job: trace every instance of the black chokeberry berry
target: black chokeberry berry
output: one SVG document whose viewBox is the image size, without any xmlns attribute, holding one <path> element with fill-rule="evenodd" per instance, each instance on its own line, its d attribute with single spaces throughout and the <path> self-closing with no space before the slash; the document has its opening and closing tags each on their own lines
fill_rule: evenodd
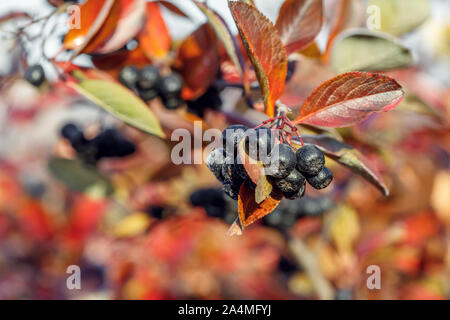
<svg viewBox="0 0 450 320">
<path fill-rule="evenodd" d="M 296 165 L 296 155 L 293 149 L 289 145 L 285 144 L 277 144 L 273 149 L 270 155 L 270 163 L 266 166 L 265 171 L 266 174 L 275 178 L 285 178 L 295 169 Z"/>
<path fill-rule="evenodd" d="M 307 176 L 307 180 L 310 185 L 314 188 L 317 189 L 322 189 L 327 187 L 331 182 L 333 178 L 333 175 L 330 169 L 326 167 L 323 167 L 321 171 L 316 175 L 312 176 Z"/>
<path fill-rule="evenodd" d="M 41 65 L 32 65 L 26 69 L 24 76 L 25 80 L 27 81 L 34 86 L 39 87 L 45 80 L 45 74 L 44 70 Z"/>
<path fill-rule="evenodd" d="M 138 90 L 139 97 L 144 101 L 147 102 L 154 99 L 158 96 L 158 92 L 155 88 L 151 88 L 149 89 L 144 90 L 142 89 Z"/>
<path fill-rule="evenodd" d="M 163 105 L 169 110 L 174 110 L 179 108 L 184 105 L 185 102 L 180 98 L 182 97 L 174 96 L 169 96 L 167 97 L 163 96 L 162 99 Z"/>
<path fill-rule="evenodd" d="M 61 135 L 69 141 L 74 149 L 78 152 L 80 152 L 83 148 L 85 146 L 88 144 L 88 140 L 85 137 L 82 130 L 77 126 L 75 124 L 69 123 L 65 125 L 64 125 L 62 129 L 61 130 Z"/>
<path fill-rule="evenodd" d="M 159 83 L 159 89 L 160 95 L 167 98 L 170 97 L 176 97 L 180 96 L 183 86 L 183 81 L 181 77 L 177 74 L 173 73 L 165 77 L 163 77 Z"/>
<path fill-rule="evenodd" d="M 319 216 L 326 212 L 330 210 L 334 207 L 334 203 L 332 199 L 328 196 L 318 197 L 309 197 L 307 196 L 295 202 L 296 211 L 297 209 L 299 216 Z"/>
<path fill-rule="evenodd" d="M 214 150 L 208 155 L 208 156 L 206 160 L 206 165 L 221 183 L 225 182 L 224 181 L 224 178 L 222 174 L 222 169 L 225 162 L 226 154 L 224 149 L 222 148 L 218 148 Z"/>
<path fill-rule="evenodd" d="M 94 138 L 90 143 L 90 144 L 96 148 L 96 159 L 98 160 L 102 158 L 115 157 L 125 157 L 132 154 L 136 151 L 135 145 L 130 141 L 123 136 L 115 129 L 106 129 Z"/>
<path fill-rule="evenodd" d="M 204 94 L 195 100 L 186 101 L 188 107 L 191 112 L 203 118 L 204 112 L 206 109 L 215 110 L 219 110 L 223 103 L 221 98 L 219 89 L 215 86 L 211 86 Z"/>
<path fill-rule="evenodd" d="M 275 140 L 270 129 L 265 127 L 259 127 L 261 128 L 247 130 L 245 139 L 245 144 L 246 150 L 251 158 L 261 161 L 266 164 L 267 164 L 269 160 L 269 156 L 275 143 Z"/>
<path fill-rule="evenodd" d="M 242 182 L 241 184 L 239 184 L 234 181 L 233 182 L 229 181 L 225 181 L 223 185 L 222 189 L 230 198 L 234 200 L 238 200 L 239 192 Z"/>
<path fill-rule="evenodd" d="M 202 189 L 198 190 L 191 194 L 190 201 L 193 206 L 202 207 L 204 208 L 208 216 L 215 217 L 223 218 L 226 213 L 226 203 L 222 189 L 211 188 Z"/>
<path fill-rule="evenodd" d="M 325 158 L 323 152 L 313 145 L 305 145 L 297 150 L 296 154 L 297 160 L 297 167 L 299 171 L 308 175 L 316 175 L 321 171 L 324 166 L 325 162 Z"/>
<path fill-rule="evenodd" d="M 135 88 L 139 79 L 139 69 L 133 66 L 127 66 L 123 68 L 122 69 L 119 74 L 118 79 L 121 84 L 131 89 Z"/>
<path fill-rule="evenodd" d="M 237 125 L 232 125 L 225 129 L 222 133 L 222 138 L 223 148 L 228 151 L 226 152 L 229 153 L 235 153 L 241 140 L 244 138 L 245 134 L 248 129 L 249 128 L 244 125 L 239 125 L 241 124 Z"/>
<path fill-rule="evenodd" d="M 284 197 L 290 200 L 293 200 L 298 199 L 304 196 L 306 187 L 306 178 L 305 180 L 304 178 L 303 183 L 301 183 L 300 189 L 296 192 L 285 192 L 283 193 Z"/>
<path fill-rule="evenodd" d="M 287 194 L 291 194 L 298 193 L 305 183 L 305 178 L 300 172 L 295 169 L 291 171 L 291 172 L 286 178 L 280 179 L 276 179 L 275 182 L 276 186 L 278 187 L 280 191 Z"/>
<path fill-rule="evenodd" d="M 145 91 L 147 90 L 156 88 L 159 83 L 161 79 L 159 71 L 155 66 L 149 65 L 141 70 L 138 75 L 137 88 L 141 91 Z"/>
</svg>

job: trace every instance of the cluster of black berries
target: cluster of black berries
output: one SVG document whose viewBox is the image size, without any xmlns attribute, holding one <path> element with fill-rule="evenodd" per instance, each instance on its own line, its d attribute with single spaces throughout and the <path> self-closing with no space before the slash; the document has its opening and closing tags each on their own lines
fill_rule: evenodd
<svg viewBox="0 0 450 320">
<path fill-rule="evenodd" d="M 217 86 L 213 86 L 209 87 L 203 95 L 198 98 L 194 100 L 190 100 L 186 101 L 188 107 L 188 111 L 199 116 L 199 117 L 203 117 L 204 113 L 206 109 L 213 110 L 218 110 L 222 107 L 223 102 L 220 96 L 220 90 Z"/>
<path fill-rule="evenodd" d="M 239 160 L 237 148 L 240 142 L 245 138 L 244 146 L 250 158 L 260 161 L 265 166 L 265 172 L 272 184 L 282 192 L 285 197 L 292 200 L 303 197 L 307 182 L 316 189 L 322 189 L 328 186 L 333 178 L 332 172 L 326 167 L 324 154 L 316 146 L 308 145 L 299 148 L 296 153 L 291 146 L 283 143 L 277 145 L 270 129 L 263 127 L 250 130 L 244 125 L 232 125 L 222 133 L 223 148 L 215 149 L 208 157 L 206 163 L 208 167 L 223 184 L 224 191 L 233 199 L 237 199 L 240 187 L 245 182 L 252 184 L 243 166 Z"/>
<path fill-rule="evenodd" d="M 233 125 L 223 131 L 222 136 L 223 148 L 218 148 L 211 152 L 206 161 L 206 164 L 216 177 L 223 185 L 223 191 L 230 197 L 235 200 L 237 200 L 241 185 L 245 182 L 252 184 L 245 169 L 239 160 L 238 153 L 238 146 L 240 142 L 246 134 L 248 127 L 241 125 Z"/>
<path fill-rule="evenodd" d="M 78 154 L 86 163 L 93 164 L 97 163 L 97 161 L 103 158 L 121 157 L 125 157 L 134 153 L 136 150 L 134 143 L 125 138 L 117 129 L 110 128 L 103 130 L 94 138 L 90 140 L 86 138 L 82 130 L 74 124 L 68 123 L 61 130 L 61 135 L 69 141 Z"/>
<path fill-rule="evenodd" d="M 27 81 L 34 86 L 38 87 L 42 85 L 46 79 L 44 70 L 42 66 L 40 65 L 32 65 L 26 69 L 24 76 L 25 80 Z"/>
<path fill-rule="evenodd" d="M 304 217 L 315 217 L 323 215 L 326 212 L 332 209 L 335 205 L 331 198 L 327 196 L 319 197 L 312 197 L 307 196 L 291 201 L 282 201 L 275 211 L 263 218 L 263 224 L 265 225 L 279 230 L 285 232 L 291 228 L 295 223 L 295 222 Z"/>
<path fill-rule="evenodd" d="M 157 68 L 151 65 L 150 65 L 140 70 L 133 66 L 129 66 L 125 67 L 121 70 L 118 78 L 120 83 L 132 90 L 136 90 L 140 97 L 145 101 L 149 101 L 159 96 L 167 109 L 172 110 L 179 108 L 184 104 L 181 94 L 183 83 L 182 79 L 177 73 L 172 73 L 166 76 L 162 76 Z"/>
<path fill-rule="evenodd" d="M 314 189 L 322 189 L 328 186 L 331 182 L 333 178 L 332 172 L 328 168 L 324 166 L 325 162 L 324 154 L 318 148 L 313 145 L 306 145 L 300 148 L 295 152 L 289 144 L 277 144 L 271 154 L 270 160 L 266 167 L 266 173 L 287 199 L 294 199 L 303 197 L 307 181 Z"/>
</svg>

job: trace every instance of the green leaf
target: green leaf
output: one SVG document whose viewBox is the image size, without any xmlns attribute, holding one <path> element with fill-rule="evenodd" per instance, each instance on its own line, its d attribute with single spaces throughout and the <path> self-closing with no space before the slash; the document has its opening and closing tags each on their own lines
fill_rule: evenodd
<svg viewBox="0 0 450 320">
<path fill-rule="evenodd" d="M 360 175 L 369 182 L 379 189 L 385 196 L 389 196 L 389 191 L 377 169 L 356 149 L 345 143 L 326 135 L 301 135 L 302 138 L 305 144 L 314 144 L 330 158 L 347 167 L 354 172 Z M 300 142 L 294 141 L 297 145 L 298 144 L 300 148 Z"/>
<path fill-rule="evenodd" d="M 350 71 L 382 71 L 401 68 L 410 66 L 413 62 L 413 56 L 409 49 L 403 46 L 393 37 L 385 33 L 372 31 L 363 29 L 353 29 L 343 34 L 335 43 L 332 50 L 332 67 L 338 73 L 342 73 Z"/>
<path fill-rule="evenodd" d="M 236 49 L 235 43 L 229 30 L 223 19 L 213 10 L 209 8 L 202 3 L 195 1 L 194 2 L 198 7 L 205 15 L 209 23 L 213 29 L 217 36 L 223 44 L 228 55 L 235 66 L 240 75 L 243 76 L 243 72 L 242 67 L 236 52 L 237 48 Z"/>
<path fill-rule="evenodd" d="M 76 84 L 75 83 L 69 84 L 77 91 L 103 108 L 128 124 L 158 137 L 165 138 L 165 135 L 157 119 L 147 105 L 132 92 L 126 88 L 116 83 L 103 80 L 83 80 Z"/>
<path fill-rule="evenodd" d="M 413 30 L 424 22 L 430 16 L 430 5 L 429 0 L 370 0 L 368 4 L 368 21 L 374 21 L 379 20 L 380 24 L 380 30 L 398 36 Z"/>
<path fill-rule="evenodd" d="M 84 163 L 78 159 L 70 160 L 72 159 L 55 158 L 51 158 L 48 164 L 48 168 L 52 174 L 69 188 L 73 190 L 102 196 L 111 195 L 114 191 L 111 183 L 107 178 L 97 171 L 96 167 Z"/>
</svg>

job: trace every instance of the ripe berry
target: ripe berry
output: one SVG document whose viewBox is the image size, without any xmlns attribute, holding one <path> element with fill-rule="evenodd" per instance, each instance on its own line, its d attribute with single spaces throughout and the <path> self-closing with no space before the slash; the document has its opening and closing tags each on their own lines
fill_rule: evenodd
<svg viewBox="0 0 450 320">
<path fill-rule="evenodd" d="M 156 67 L 149 65 L 141 70 L 139 73 L 137 84 L 138 89 L 143 91 L 155 88 L 158 84 L 160 80 L 160 76 L 159 71 Z"/>
<path fill-rule="evenodd" d="M 139 96 L 143 101 L 147 102 L 154 99 L 158 96 L 158 93 L 156 89 L 152 88 L 145 90 L 139 90 L 138 92 Z"/>
<path fill-rule="evenodd" d="M 327 187 L 331 182 L 333 178 L 333 175 L 330 169 L 326 167 L 322 167 L 324 168 L 316 175 L 312 176 L 307 176 L 307 180 L 310 185 L 316 189 L 322 189 Z"/>
<path fill-rule="evenodd" d="M 324 197 L 309 197 L 307 196 L 296 202 L 295 206 L 298 212 L 299 216 L 319 216 L 326 212 L 330 210 L 334 207 L 334 203 L 332 199 L 326 196 Z"/>
<path fill-rule="evenodd" d="M 170 96 L 168 97 L 164 97 L 163 95 L 162 99 L 163 105 L 169 110 L 173 110 L 177 109 L 182 106 L 183 106 L 185 102 L 179 97 L 175 96 L 175 97 Z"/>
<path fill-rule="evenodd" d="M 155 67 L 150 65 L 141 70 L 138 77 L 137 86 L 140 97 L 145 101 L 149 101 L 157 97 L 158 93 L 157 86 L 160 81 L 160 77 L 159 70 Z"/>
<path fill-rule="evenodd" d="M 186 102 L 188 107 L 191 112 L 201 117 L 203 117 L 205 109 L 219 110 L 223 103 L 221 98 L 219 89 L 215 86 L 211 86 L 203 95 L 195 100 L 188 101 Z"/>
<path fill-rule="evenodd" d="M 89 143 L 97 149 L 96 158 L 97 160 L 108 157 L 124 157 L 130 155 L 135 152 L 136 149 L 134 144 L 121 135 L 117 130 L 113 129 L 107 129 L 102 132 Z"/>
<path fill-rule="evenodd" d="M 245 144 L 246 149 L 250 157 L 256 160 L 260 160 L 264 163 L 268 163 L 269 156 L 275 143 L 275 140 L 270 129 L 265 127 L 260 128 L 247 130 Z"/>
<path fill-rule="evenodd" d="M 218 148 L 214 150 L 207 156 L 206 163 L 207 166 L 220 182 L 222 183 L 224 182 L 224 178 L 222 174 L 222 168 L 224 164 L 226 156 L 226 154 L 223 148 Z"/>
<path fill-rule="evenodd" d="M 280 191 L 287 194 L 291 194 L 298 193 L 304 185 L 306 180 L 304 176 L 298 171 L 294 169 L 287 177 L 282 179 L 276 180 L 275 181 L 276 186 L 278 187 Z"/>
<path fill-rule="evenodd" d="M 190 201 L 193 206 L 203 207 L 208 215 L 212 217 L 218 217 L 223 218 L 226 213 L 226 204 L 223 192 L 221 189 L 211 188 L 203 189 L 198 190 L 191 194 Z"/>
<path fill-rule="evenodd" d="M 297 158 L 297 167 L 299 171 L 308 175 L 315 175 L 319 173 L 322 169 L 325 163 L 325 158 L 323 152 L 313 145 L 307 145 L 297 150 L 296 154 Z"/>
<path fill-rule="evenodd" d="M 69 123 L 64 126 L 61 130 L 61 135 L 69 141 L 74 149 L 78 152 L 80 152 L 83 147 L 88 143 L 88 141 L 85 137 L 81 129 L 77 126 L 75 124 Z"/>
<path fill-rule="evenodd" d="M 25 72 L 24 77 L 28 82 L 34 86 L 39 87 L 45 80 L 45 74 L 44 70 L 41 65 L 31 65 L 33 66 L 28 67 Z"/>
<path fill-rule="evenodd" d="M 135 89 L 138 79 L 139 81 L 139 71 L 136 67 L 132 66 L 127 66 L 123 68 L 122 69 L 119 74 L 118 79 L 121 84 L 131 89 Z"/>
<path fill-rule="evenodd" d="M 275 178 L 284 178 L 288 176 L 295 168 L 296 164 L 296 154 L 290 146 L 286 144 L 277 144 L 273 149 L 270 156 L 270 163 L 265 169 L 266 174 Z"/>
<path fill-rule="evenodd" d="M 183 83 L 182 79 L 178 74 L 174 73 L 171 74 L 165 77 L 163 77 L 159 84 L 159 91 L 161 96 L 166 97 L 175 97 L 180 96 L 183 85 Z"/>
<path fill-rule="evenodd" d="M 306 178 L 301 185 L 299 191 L 295 192 L 286 192 L 282 194 L 287 198 L 287 199 L 292 200 L 298 199 L 304 196 L 306 187 Z"/>
<path fill-rule="evenodd" d="M 243 125 L 232 125 L 225 129 L 222 133 L 222 138 L 223 148 L 228 151 L 227 152 L 231 154 L 231 153 L 236 151 L 240 142 L 244 137 L 246 132 L 249 128 Z"/>
<path fill-rule="evenodd" d="M 238 183 L 239 181 L 235 181 L 229 182 L 231 181 L 225 181 L 223 185 L 222 189 L 230 198 L 234 200 L 238 200 L 239 191 L 242 184 L 242 181 L 239 182 L 241 182 L 240 184 Z"/>
</svg>

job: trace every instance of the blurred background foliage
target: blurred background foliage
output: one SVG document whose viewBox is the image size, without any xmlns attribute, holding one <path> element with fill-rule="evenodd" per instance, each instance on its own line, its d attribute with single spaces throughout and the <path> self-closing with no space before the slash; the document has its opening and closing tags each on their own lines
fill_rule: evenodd
<svg viewBox="0 0 450 320">
<path fill-rule="evenodd" d="M 381 174 L 391 194 L 386 198 L 369 183 L 329 158 L 327 162 L 336 177 L 331 187 L 321 191 L 308 189 L 306 197 L 296 201 L 283 201 L 277 210 L 246 230 L 242 237 L 228 237 L 226 233 L 237 212 L 237 203 L 225 198 L 217 181 L 204 165 L 174 165 L 169 156 L 174 143 L 144 133 L 125 124 L 65 87 L 58 80 L 51 64 L 35 56 L 36 43 L 32 42 L 20 46 L 10 38 L 15 24 L 1 23 L 0 98 L 0 299 L 180 299 L 448 299 L 450 295 L 450 72 L 450 8 L 447 0 L 350 1 L 344 8 L 339 1 L 325 0 L 325 20 L 323 29 L 314 43 L 295 56 L 295 65 L 282 100 L 295 110 L 315 87 L 335 74 L 351 70 L 382 71 L 402 84 L 406 92 L 406 99 L 392 112 L 374 115 L 356 127 L 320 132 L 324 135 L 342 139 L 359 150 Z M 199 102 L 193 99 L 184 111 L 170 112 L 152 101 L 153 111 L 167 134 L 179 127 L 193 131 L 193 120 L 201 120 L 206 128 L 225 129 L 228 124 L 245 121 L 257 123 L 264 119 L 262 113 L 248 109 L 242 100 L 240 88 L 222 88 Z M 69 122 L 77 124 L 90 140 L 108 128 L 113 128 L 136 146 L 136 152 L 127 157 L 101 159 L 93 165 L 87 165 L 77 158 L 77 151 L 60 134 L 61 127 Z M 166 8 L 162 9 L 175 47 L 204 21 L 201 11 L 183 1 L 173 1 L 189 17 L 183 17 Z M 38 89 L 23 80 L 24 64 L 42 63 L 51 82 Z M 109 69 L 94 59 L 102 57 L 84 54 L 74 60 L 76 64 L 117 77 L 120 62 Z M 80 265 L 82 272 L 82 290 L 67 290 L 68 265 Z M 371 5 L 379 6 L 381 15 L 381 29 L 375 32 L 366 29 L 367 9 Z M 381 267 L 381 290 L 368 290 L 366 269 L 370 264 Z M 276 1 L 254 1 L 273 20 L 280 4 Z M 45 15 L 52 7 L 44 1 L 29 1 L 36 17 Z M 228 22 L 232 21 L 225 1 L 208 1 Z M 59 29 L 45 34 L 49 39 L 48 52 L 60 46 Z M 124 63 L 142 66 L 150 62 L 141 57 Z M 2 16 L 15 10 L 11 3 L 2 7 Z M 310 133 L 311 128 L 302 128 L 302 133 Z"/>
</svg>

